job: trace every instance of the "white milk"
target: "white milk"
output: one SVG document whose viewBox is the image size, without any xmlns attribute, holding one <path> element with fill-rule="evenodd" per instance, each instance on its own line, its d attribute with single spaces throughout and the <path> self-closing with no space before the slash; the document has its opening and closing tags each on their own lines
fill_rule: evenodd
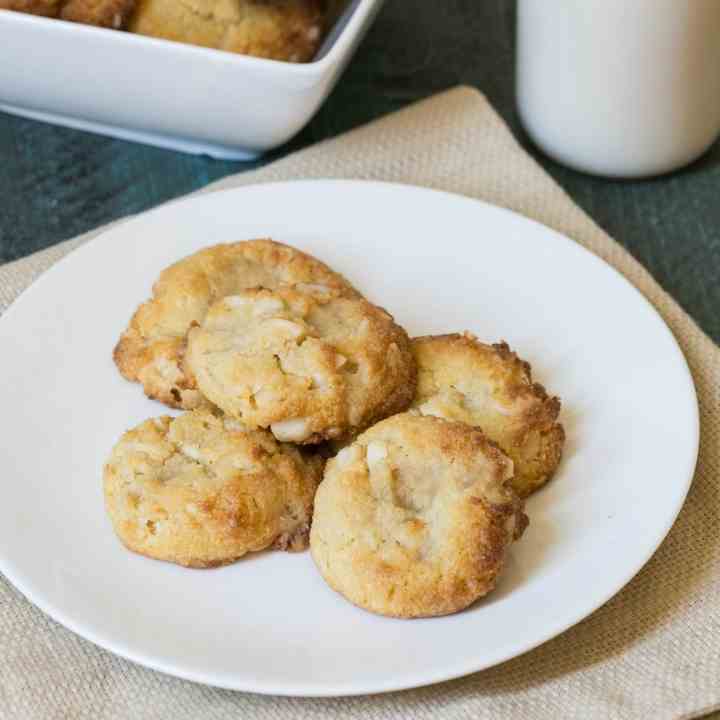
<svg viewBox="0 0 720 720">
<path fill-rule="evenodd" d="M 609 176 L 634 177 L 658 174 L 681 167 L 701 155 L 720 133 L 720 0 L 518 0 L 517 63 L 517 98 L 520 115 L 527 132 L 542 150 L 559 162 L 590 173 Z"/>
</svg>

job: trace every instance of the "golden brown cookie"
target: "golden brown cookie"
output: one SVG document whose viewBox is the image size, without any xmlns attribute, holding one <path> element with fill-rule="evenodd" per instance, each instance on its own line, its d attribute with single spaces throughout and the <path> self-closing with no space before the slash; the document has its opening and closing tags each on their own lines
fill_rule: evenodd
<svg viewBox="0 0 720 720">
<path fill-rule="evenodd" d="M 0 10 L 8 10 L 48 17 L 57 17 L 63 0 L 0 0 Z"/>
<path fill-rule="evenodd" d="M 74 22 L 116 29 L 120 29 L 124 27 L 135 6 L 135 0 L 0 0 L 0 9 L 5 9 L 32 14 L 61 19 Z"/>
<path fill-rule="evenodd" d="M 462 422 L 481 428 L 486 435 L 500 446 L 514 462 L 515 472 L 513 487 L 521 497 L 526 497 L 543 485 L 552 477 L 560 461 L 565 437 L 563 427 L 557 421 L 561 403 L 557 397 L 550 397 L 542 386 L 533 382 L 530 365 L 521 359 L 505 344 L 488 345 L 480 342 L 471 333 L 414 338 L 411 345 L 418 365 L 418 385 L 413 407 L 422 413 Z"/>
<path fill-rule="evenodd" d="M 469 430 L 466 425 L 405 412 L 374 425 L 328 463 L 316 499 L 310 542 L 313 559 L 328 584 L 357 606 L 382 615 L 409 618 L 443 615 L 461 610 L 492 590 L 504 562 L 507 547 L 521 534 L 527 524 L 522 505 L 510 487 L 513 463 L 478 430 Z"/>
<path fill-rule="evenodd" d="M 59 11 L 60 0 L 0 0 L 0 10 L 7 10 L 49 17 L 56 17 Z"/>
<path fill-rule="evenodd" d="M 352 296 L 357 295 L 347 281 L 318 260 L 294 248 L 265 239 L 210 246 L 174 264 L 161 273 L 153 288 L 153 297 L 138 308 L 114 350 L 115 363 L 125 378 L 142 384 L 147 395 L 172 407 L 191 409 L 207 406 L 184 362 L 188 330 L 203 321 L 210 305 L 217 300 L 249 288 L 260 287 L 273 289 L 288 285 L 299 291 L 323 291 L 327 288 Z"/>
<path fill-rule="evenodd" d="M 274 290 L 249 290 L 224 298 L 213 305 L 199 327 L 192 328 L 188 336 L 187 364 L 204 396 L 227 413 L 251 427 L 267 427 L 279 440 L 303 443 L 315 443 L 338 436 L 348 430 L 366 427 L 376 420 L 406 409 L 414 396 L 416 373 L 407 335 L 385 311 L 360 298 L 345 298 L 340 291 L 324 290 L 298 292 L 287 287 Z"/>
<path fill-rule="evenodd" d="M 312 59 L 317 51 L 325 31 L 324 3 L 320 0 L 140 0 L 128 28 L 134 33 L 254 56 L 294 62 L 306 62 Z"/>
<path fill-rule="evenodd" d="M 239 422 L 223 418 L 220 414 L 201 410 L 173 418 L 166 416 L 152 419 L 125 433 L 113 450 L 104 470 L 104 487 L 106 507 L 116 533 L 129 550 L 154 558 L 196 568 L 212 567 L 233 562 L 247 553 L 272 546 L 283 549 L 300 550 L 306 548 L 314 494 L 322 472 L 323 460 L 315 455 L 303 454 L 293 446 L 278 443 L 267 431 L 247 431 Z"/>
<path fill-rule="evenodd" d="M 60 19 L 113 29 L 122 29 L 126 26 L 128 19 L 135 8 L 136 0 L 67 0 L 64 4 L 60 13 Z"/>
</svg>

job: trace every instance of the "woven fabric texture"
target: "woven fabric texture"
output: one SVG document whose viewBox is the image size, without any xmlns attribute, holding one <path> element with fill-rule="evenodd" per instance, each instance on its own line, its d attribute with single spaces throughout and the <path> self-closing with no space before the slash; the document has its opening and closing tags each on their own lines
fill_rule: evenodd
<svg viewBox="0 0 720 720">
<path fill-rule="evenodd" d="M 425 186 L 479 198 L 529 216 L 569 236 L 604 259 L 633 283 L 660 312 L 682 347 L 695 380 L 700 403 L 702 436 L 699 463 L 689 498 L 668 538 L 645 568 L 622 592 L 582 623 L 534 651 L 492 669 L 458 680 L 422 689 L 378 696 L 315 700 L 266 697 L 220 690 L 171 678 L 124 661 L 65 630 L 37 610 L 0 576 L 0 718 L 103 720 L 113 718 L 213 720 L 248 717 L 270 720 L 362 719 L 467 720 L 506 718 L 609 720 L 613 718 L 673 719 L 697 717 L 720 707 L 720 477 L 720 350 L 627 252 L 596 225 L 524 151 L 483 96 L 471 88 L 456 88 L 344 135 L 289 156 L 259 170 L 230 177 L 204 189 L 204 193 L 248 184 L 302 178 L 351 178 L 374 179 Z M 97 235 L 96 231 L 0 268 L 0 312 L 37 276 L 70 251 Z"/>
</svg>

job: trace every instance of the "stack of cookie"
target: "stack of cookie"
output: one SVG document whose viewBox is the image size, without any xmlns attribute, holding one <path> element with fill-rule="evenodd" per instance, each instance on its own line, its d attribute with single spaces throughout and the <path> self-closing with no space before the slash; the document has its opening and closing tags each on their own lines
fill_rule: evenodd
<svg viewBox="0 0 720 720">
<path fill-rule="evenodd" d="M 462 609 L 493 588 L 511 542 L 519 538 L 527 523 L 522 500 L 551 477 L 560 459 L 564 436 L 557 419 L 560 403 L 532 381 L 530 368 L 504 345 L 486 346 L 468 334 L 410 339 L 387 312 L 368 301 L 340 275 L 312 256 L 270 240 L 253 240 L 208 248 L 167 268 L 154 285 L 153 297 L 138 308 L 114 350 L 115 363 L 126 379 L 141 383 L 147 395 L 186 414 L 149 420 L 122 436 L 105 468 L 105 503 L 119 538 L 133 551 L 190 567 L 209 567 L 234 562 L 246 553 L 272 547 L 302 551 L 309 542 L 315 563 L 328 584 L 354 603 L 373 612 L 400 617 L 438 616 Z"/>
<path fill-rule="evenodd" d="M 337 18 L 341 7 L 339 0 L 0 0 L 0 8 L 118 30 L 124 30 L 143 35 L 254 56 L 291 62 L 308 62 L 315 56 L 326 32 Z"/>
</svg>

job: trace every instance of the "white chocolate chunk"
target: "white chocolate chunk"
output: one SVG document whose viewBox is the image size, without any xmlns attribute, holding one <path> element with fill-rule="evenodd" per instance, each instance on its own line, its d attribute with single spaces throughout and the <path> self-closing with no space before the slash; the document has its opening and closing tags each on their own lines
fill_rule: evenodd
<svg viewBox="0 0 720 720">
<path fill-rule="evenodd" d="M 194 460 L 199 461 L 201 457 L 201 453 L 199 448 L 195 446 L 187 444 L 183 444 L 179 446 L 181 451 L 185 456 Z"/>
<path fill-rule="evenodd" d="M 251 304 L 252 300 L 248 297 L 236 295 L 224 297 L 223 301 L 228 307 L 233 308 L 239 308 Z"/>
<path fill-rule="evenodd" d="M 283 310 L 285 306 L 283 302 L 277 298 L 266 298 L 256 299 L 252 300 L 253 308 L 253 315 L 258 318 L 263 317 L 269 317 Z"/>
<path fill-rule="evenodd" d="M 378 442 L 372 442 L 367 445 L 366 456 L 367 462 L 369 467 L 377 464 L 387 458 L 387 447 L 384 443 Z"/>
<path fill-rule="evenodd" d="M 288 335 L 293 338 L 298 339 L 305 335 L 305 329 L 300 325 L 289 320 L 278 318 L 272 318 L 264 323 L 263 328 L 272 332 L 279 332 Z"/>
<path fill-rule="evenodd" d="M 333 292 L 325 285 L 313 283 L 296 283 L 295 290 L 312 295 L 320 296 L 322 298 L 329 297 Z"/>
<path fill-rule="evenodd" d="M 270 428 L 275 437 L 282 442 L 300 442 L 308 438 L 311 433 L 309 423 L 306 418 L 295 418 L 289 420 L 273 423 Z"/>
</svg>

